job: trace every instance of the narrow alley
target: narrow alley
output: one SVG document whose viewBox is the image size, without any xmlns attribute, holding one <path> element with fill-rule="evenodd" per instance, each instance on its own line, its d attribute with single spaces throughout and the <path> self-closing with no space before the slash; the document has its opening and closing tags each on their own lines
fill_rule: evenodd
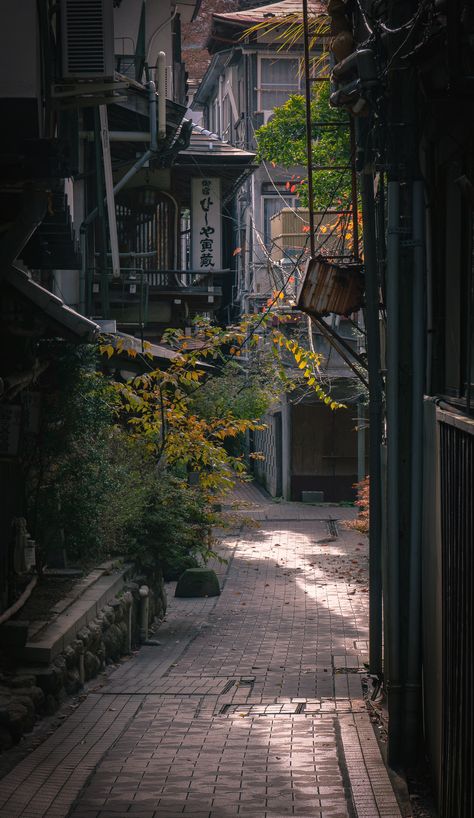
<svg viewBox="0 0 474 818">
<path fill-rule="evenodd" d="M 240 506 L 235 513 L 258 520 L 259 527 L 246 527 L 222 540 L 222 551 L 229 563 L 217 565 L 222 591 L 220 597 L 205 599 L 175 599 L 170 595 L 167 619 L 141 652 L 113 672 L 102 687 L 93 688 L 75 712 L 42 744 L 0 781 L 0 818 L 175 818 L 182 815 L 192 818 L 274 818 L 291 815 L 301 818 L 395 818 L 401 815 L 386 771 L 363 697 L 362 682 L 368 646 L 367 550 L 361 536 L 342 524 L 355 513 L 349 508 L 271 502 L 252 486 L 239 489 Z"/>
</svg>

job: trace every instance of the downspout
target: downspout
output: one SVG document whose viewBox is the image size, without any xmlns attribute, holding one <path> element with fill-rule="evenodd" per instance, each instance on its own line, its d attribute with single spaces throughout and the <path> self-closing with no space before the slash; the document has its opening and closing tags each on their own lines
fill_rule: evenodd
<svg viewBox="0 0 474 818">
<path fill-rule="evenodd" d="M 433 337 L 434 333 L 433 318 L 433 261 L 431 224 L 432 220 L 430 203 L 427 203 L 425 211 L 425 242 L 426 264 L 426 291 L 427 295 L 426 318 L 427 323 L 426 332 L 427 345 L 426 350 L 426 389 L 428 395 L 433 393 L 432 375 L 433 353 Z"/>
<path fill-rule="evenodd" d="M 372 675 L 381 679 L 383 666 L 382 661 L 382 492 L 381 452 L 383 387 L 380 369 L 380 330 L 379 326 L 380 300 L 375 224 L 374 181 L 372 172 L 360 174 L 364 229 L 363 234 L 366 305 L 365 314 L 367 337 L 367 353 L 369 384 L 369 568 L 370 576 L 369 593 L 369 668 Z"/>
<path fill-rule="evenodd" d="M 156 153 L 157 149 L 157 116 L 156 93 L 156 86 L 154 81 L 150 80 L 147 85 L 148 85 L 149 114 L 150 120 L 150 146 L 149 150 L 153 153 Z"/>
<path fill-rule="evenodd" d="M 399 574 L 399 313 L 400 200 L 400 186 L 398 181 L 390 180 L 387 187 L 388 225 L 387 248 L 387 280 L 386 284 L 387 316 L 387 382 L 386 386 L 387 404 L 387 494 L 386 499 L 387 519 L 387 603 L 385 612 L 387 620 L 387 660 L 385 664 L 390 725 L 390 744 L 393 748 L 391 755 L 395 758 L 398 754 L 400 742 L 401 694 L 400 669 L 400 599 Z"/>
<path fill-rule="evenodd" d="M 166 138 L 166 56 L 165 52 L 161 51 L 158 54 L 156 66 L 156 72 L 158 84 L 158 138 L 161 140 Z"/>
<path fill-rule="evenodd" d="M 424 349 L 425 327 L 424 293 L 425 267 L 424 227 L 425 215 L 424 182 L 416 179 L 413 183 L 413 236 L 412 333 L 412 419 L 411 442 L 411 496 L 409 581 L 407 671 L 405 713 L 405 745 L 407 753 L 414 761 L 417 757 L 420 735 L 421 674 L 421 549 L 422 527 L 423 473 L 423 403 L 425 376 L 425 358 Z"/>
</svg>

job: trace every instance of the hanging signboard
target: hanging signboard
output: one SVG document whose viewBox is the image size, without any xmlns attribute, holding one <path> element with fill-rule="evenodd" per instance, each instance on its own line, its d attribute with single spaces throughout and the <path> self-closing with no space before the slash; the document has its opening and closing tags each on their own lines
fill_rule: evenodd
<svg viewBox="0 0 474 818">
<path fill-rule="evenodd" d="M 192 269 L 209 273 L 222 269 L 221 246 L 221 192 L 220 179 L 212 177 L 192 178 L 192 199 L 191 222 L 192 244 Z"/>
</svg>

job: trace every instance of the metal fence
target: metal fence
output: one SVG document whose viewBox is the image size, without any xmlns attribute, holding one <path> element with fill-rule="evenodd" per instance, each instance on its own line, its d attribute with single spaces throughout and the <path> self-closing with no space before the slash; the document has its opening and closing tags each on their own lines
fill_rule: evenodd
<svg viewBox="0 0 474 818">
<path fill-rule="evenodd" d="M 474 423 L 463 417 L 443 412 L 439 423 L 440 467 L 440 497 L 442 560 L 442 617 L 443 621 L 442 680 L 442 778 L 441 789 L 443 818 L 472 818 L 474 814 L 474 688 L 474 558 Z"/>
</svg>

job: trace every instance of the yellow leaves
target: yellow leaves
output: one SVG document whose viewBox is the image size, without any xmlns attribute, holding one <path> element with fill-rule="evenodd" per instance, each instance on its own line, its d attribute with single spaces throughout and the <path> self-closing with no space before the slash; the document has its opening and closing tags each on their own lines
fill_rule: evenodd
<svg viewBox="0 0 474 818">
<path fill-rule="evenodd" d="M 99 350 L 100 354 L 105 355 L 107 355 L 108 359 L 109 359 L 113 356 L 114 352 L 114 347 L 110 344 L 103 344 L 99 346 Z"/>
<path fill-rule="evenodd" d="M 307 361 L 303 360 L 298 364 L 298 368 L 301 370 L 306 368 L 306 362 Z"/>
</svg>

